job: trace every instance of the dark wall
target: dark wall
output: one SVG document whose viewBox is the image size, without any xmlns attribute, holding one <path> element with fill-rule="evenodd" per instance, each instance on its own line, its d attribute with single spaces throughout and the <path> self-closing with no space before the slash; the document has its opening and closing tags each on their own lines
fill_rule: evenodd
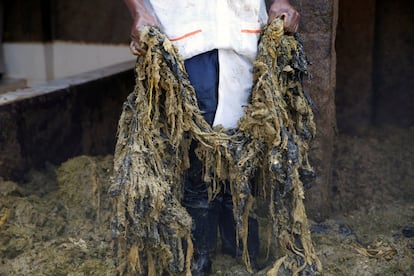
<svg viewBox="0 0 414 276">
<path fill-rule="evenodd" d="M 123 0 L 95 0 L 91 1 L 77 0 L 55 0 L 54 7 L 56 14 L 54 25 L 56 29 L 54 33 L 55 39 L 64 40 L 109 43 L 128 43 L 130 27 L 132 20 L 130 15 Z"/>
<path fill-rule="evenodd" d="M 371 0 L 356 2 L 342 0 L 339 4 L 339 17 L 336 43 L 337 55 L 337 85 L 336 94 L 337 120 L 339 131 L 346 133 L 355 133 L 360 128 L 371 126 L 382 126 L 389 125 L 401 127 L 409 127 L 414 125 L 414 58 L 412 52 L 414 48 L 414 2 L 409 0 L 390 1 L 386 0 Z"/>
<path fill-rule="evenodd" d="M 11 1 L 4 1 L 5 18 L 4 31 L 4 40 L 11 42 L 43 41 L 56 40 L 113 44 L 128 43 L 131 20 L 130 15 L 123 0 L 94 0 L 90 1 L 74 0 L 15 0 Z"/>
<path fill-rule="evenodd" d="M 414 126 L 414 17 L 414 2 L 409 0 L 389 1 L 385 0 L 377 1 L 375 41 L 374 54 L 374 72 L 373 79 L 374 99 L 373 103 L 375 107 L 373 115 L 373 123 L 378 126 L 389 125 L 394 125 L 402 127 L 409 127 Z"/>
<path fill-rule="evenodd" d="M 4 19 L 3 32 L 4 34 L 3 39 L 6 41 L 41 41 L 50 40 L 51 36 L 50 17 L 50 6 L 49 1 L 43 0 L 15 0 L 13 1 L 3 1 L 4 11 Z"/>
<path fill-rule="evenodd" d="M 30 168 L 37 169 L 43 168 L 46 162 L 58 165 L 62 162 L 77 155 L 102 155 L 113 154 L 116 141 L 117 125 L 122 109 L 122 105 L 128 94 L 133 90 L 134 80 L 132 65 L 122 67 L 119 71 L 112 69 L 113 74 L 102 76 L 105 72 L 98 71 L 84 74 L 71 78 L 59 80 L 34 88 L 27 88 L 22 95 L 42 93 L 37 96 L 11 101 L 5 104 L 0 104 L 0 177 L 19 181 Z"/>
<path fill-rule="evenodd" d="M 340 131 L 347 132 L 359 127 L 365 127 L 371 125 L 372 111 L 372 81 L 373 59 L 375 20 L 375 6 L 376 0 L 372 0 L 360 1 L 357 6 L 354 1 L 339 0 L 339 17 L 336 40 L 337 60 L 337 75 L 336 106 L 338 126 Z"/>
</svg>

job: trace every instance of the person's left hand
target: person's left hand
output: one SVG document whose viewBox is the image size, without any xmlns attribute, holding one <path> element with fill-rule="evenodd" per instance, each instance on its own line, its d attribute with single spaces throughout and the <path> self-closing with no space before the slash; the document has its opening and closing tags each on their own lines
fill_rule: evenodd
<svg viewBox="0 0 414 276">
<path fill-rule="evenodd" d="M 288 1 L 279 0 L 275 0 L 273 4 L 271 6 L 268 13 L 268 23 L 270 24 L 275 18 L 279 17 L 283 17 L 284 23 L 284 28 L 285 32 L 294 33 L 296 33 L 299 26 L 300 16 L 300 15 L 293 6 L 288 3 Z"/>
</svg>

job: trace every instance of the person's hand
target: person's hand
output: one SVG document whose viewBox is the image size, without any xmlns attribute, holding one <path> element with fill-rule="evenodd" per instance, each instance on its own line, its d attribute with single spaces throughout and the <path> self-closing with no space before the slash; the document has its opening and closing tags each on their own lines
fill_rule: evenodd
<svg viewBox="0 0 414 276">
<path fill-rule="evenodd" d="M 285 32 L 293 33 L 297 32 L 298 26 L 299 28 L 300 15 L 292 5 L 286 0 L 275 0 L 271 6 L 270 6 L 268 14 L 268 23 L 270 24 L 275 18 L 279 17 L 283 17 L 284 23 L 284 28 Z"/>
<path fill-rule="evenodd" d="M 144 53 L 145 53 L 145 49 L 142 48 L 142 45 L 140 39 L 140 34 L 143 27 L 148 26 L 154 26 L 154 27 L 158 26 L 157 20 L 149 13 L 147 12 L 142 12 L 141 14 L 136 16 L 133 23 L 131 30 L 131 36 L 130 49 L 132 54 L 136 55 L 140 55 Z"/>
</svg>

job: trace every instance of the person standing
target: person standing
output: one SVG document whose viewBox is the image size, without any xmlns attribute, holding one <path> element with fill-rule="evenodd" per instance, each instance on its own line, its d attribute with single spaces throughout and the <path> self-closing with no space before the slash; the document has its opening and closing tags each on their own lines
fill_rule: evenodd
<svg viewBox="0 0 414 276">
<path fill-rule="evenodd" d="M 253 63 L 256 57 L 258 41 L 262 27 L 279 17 L 283 17 L 285 31 L 293 33 L 298 30 L 300 15 L 288 0 L 275 0 L 271 1 L 257 0 L 231 0 L 227 1 L 217 0 L 202 1 L 198 0 L 178 0 L 174 1 L 152 0 L 125 0 L 133 19 L 130 48 L 132 54 L 139 56 L 145 52 L 140 43 L 140 32 L 144 26 L 154 26 L 159 28 L 178 49 L 184 60 L 185 67 L 191 83 L 194 87 L 199 107 L 206 121 L 213 126 L 221 125 L 226 128 L 237 128 L 237 122 L 243 114 L 253 84 Z M 212 200 L 208 201 L 208 185 L 202 181 L 202 165 L 194 153 L 195 141 L 190 148 L 190 166 L 184 178 L 184 195 L 182 204 L 193 219 L 192 235 L 195 251 L 192 269 L 193 275 L 209 275 L 211 268 L 211 252 L 215 250 L 218 230 L 219 228 L 222 245 L 222 252 L 234 256 L 239 256 L 242 249 L 237 247 L 235 228 L 232 207 L 232 198 L 228 184 L 224 183 L 220 193 Z M 253 217 L 249 221 L 248 248 L 253 268 L 255 264 L 254 258 L 259 252 L 258 223 Z"/>
</svg>

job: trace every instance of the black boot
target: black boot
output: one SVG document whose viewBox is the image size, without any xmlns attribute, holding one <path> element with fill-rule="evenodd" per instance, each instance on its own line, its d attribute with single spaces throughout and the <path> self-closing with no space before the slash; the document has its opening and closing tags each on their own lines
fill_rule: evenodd
<svg viewBox="0 0 414 276">
<path fill-rule="evenodd" d="M 199 208 L 187 207 L 187 210 L 193 219 L 192 235 L 194 247 L 194 257 L 192 267 L 192 276 L 197 275 L 201 276 L 210 275 L 212 263 L 211 260 L 211 254 L 215 251 L 217 242 L 218 213 L 217 208 L 213 208 L 216 204 L 212 201 L 210 208 Z"/>
<path fill-rule="evenodd" d="M 232 199 L 230 189 L 227 184 L 223 193 L 223 208 L 220 215 L 219 226 L 222 245 L 222 253 L 230 255 L 234 257 L 240 257 L 243 251 L 242 246 L 241 240 L 238 247 L 236 240 L 236 229 L 234 220 Z M 256 270 L 259 268 L 257 264 L 257 259 L 259 252 L 260 247 L 259 240 L 259 236 L 258 223 L 256 219 L 249 217 L 248 226 L 248 252 L 252 269 Z"/>
<path fill-rule="evenodd" d="M 208 201 L 208 186 L 201 180 L 202 170 L 202 165 L 195 155 L 194 150 L 195 145 L 193 142 L 190 152 L 190 161 L 191 165 L 184 179 L 184 195 L 182 204 L 185 207 L 192 218 L 193 222 L 192 229 L 192 237 L 194 248 L 194 255 L 192 267 L 192 275 L 209 275 L 211 268 L 211 263 L 210 254 L 215 250 L 217 241 L 218 221 L 219 209 L 220 205 L 215 199 L 211 202 Z"/>
<path fill-rule="evenodd" d="M 192 276 L 206 276 L 210 275 L 211 269 L 212 264 L 211 259 L 208 253 L 204 254 L 203 254 L 194 257 L 194 263 L 193 261 L 191 272 L 192 272 Z"/>
</svg>

